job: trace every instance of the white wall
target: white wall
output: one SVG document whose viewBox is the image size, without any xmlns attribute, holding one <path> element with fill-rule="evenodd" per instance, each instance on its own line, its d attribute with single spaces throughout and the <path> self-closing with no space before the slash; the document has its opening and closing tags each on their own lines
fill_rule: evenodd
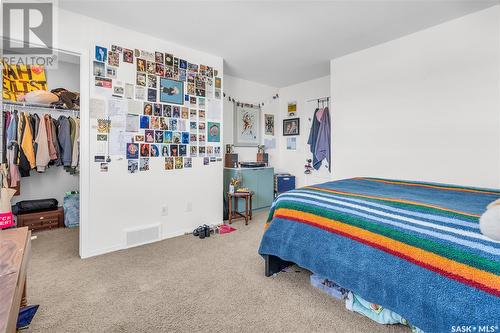
<svg viewBox="0 0 500 333">
<path fill-rule="evenodd" d="M 46 69 L 46 75 L 48 83 L 49 90 L 60 88 L 64 88 L 70 91 L 76 92 L 80 92 L 80 67 L 79 63 L 74 63 L 62 61 L 59 61 L 57 69 Z"/>
<path fill-rule="evenodd" d="M 234 113 L 233 102 L 227 101 L 227 96 L 239 99 L 240 102 L 252 104 L 257 104 L 272 97 L 278 92 L 277 88 L 242 79 L 226 75 L 224 79 L 224 90 L 226 94 L 226 98 L 224 101 L 224 119 L 226 125 L 224 129 L 223 138 L 223 144 L 233 144 L 233 111 Z M 269 139 L 273 137 L 264 135 L 264 114 L 271 114 L 275 115 L 275 139 L 278 135 L 277 129 L 278 121 L 277 117 L 279 104 L 278 100 L 274 100 L 268 104 L 266 101 L 261 109 L 261 127 L 262 131 L 261 142 L 263 144 L 265 138 Z M 237 153 L 240 161 L 256 161 L 257 147 L 235 147 L 235 153 Z M 265 149 L 269 156 L 270 166 L 274 166 L 277 161 L 277 149 Z"/>
<path fill-rule="evenodd" d="M 64 196 L 66 191 L 75 191 L 79 190 L 79 175 L 72 175 L 65 171 L 63 167 L 56 167 L 52 166 L 43 173 L 31 172 L 30 177 L 25 177 L 21 178 L 20 195 L 12 197 L 12 204 L 25 200 L 31 200 L 53 198 L 58 199 L 59 206 L 63 205 Z"/>
<path fill-rule="evenodd" d="M 331 72 L 333 104 L 333 144 L 334 178 L 341 178 L 357 176 L 368 176 L 429 181 L 489 187 L 500 187 L 500 94 L 499 90 L 500 52 L 500 6 L 494 7 L 352 54 L 331 61 Z"/>
<path fill-rule="evenodd" d="M 278 171 L 292 173 L 296 178 L 296 186 L 299 187 L 329 181 L 332 176 L 328 170 L 326 161 L 325 160 L 319 170 L 315 170 L 309 175 L 304 174 L 304 167 L 307 159 L 312 158 L 310 147 L 307 143 L 309 136 L 314 112 L 318 105 L 316 101 L 312 102 L 308 102 L 308 100 L 330 96 L 330 77 L 326 76 L 279 89 L 280 102 L 279 100 L 279 119 L 277 123 L 276 130 L 278 136 L 279 160 L 277 164 Z M 288 102 L 297 102 L 297 115 L 300 119 L 300 135 L 296 136 L 297 140 L 297 150 L 287 150 L 287 137 L 282 136 L 283 131 L 282 129 L 283 119 L 288 119 Z M 330 112 L 331 121 L 334 121 L 331 110 Z"/>
<path fill-rule="evenodd" d="M 93 87 L 94 83 L 91 79 L 91 65 L 94 54 L 94 46 L 115 44 L 123 47 L 156 51 L 171 52 L 194 63 L 202 63 L 218 69 L 221 76 L 223 69 L 222 58 L 187 48 L 87 17 L 59 9 L 58 20 L 59 48 L 83 53 L 81 75 L 82 88 L 81 153 L 82 165 L 81 180 L 81 219 L 80 256 L 86 257 L 125 248 L 125 229 L 161 224 L 161 238 L 178 235 L 191 230 L 198 225 L 206 223 L 217 223 L 222 221 L 222 162 L 214 163 L 209 166 L 203 166 L 200 158 L 194 158 L 192 169 L 168 172 L 164 170 L 160 159 L 152 159 L 151 172 L 142 172 L 131 175 L 127 173 L 127 161 L 114 159 L 109 166 L 109 172 L 103 174 L 99 170 L 99 164 L 92 161 L 96 151 L 96 137 L 95 121 L 90 121 L 88 114 L 88 97 L 99 97 L 99 92 Z M 168 215 L 162 217 L 162 207 L 167 207 Z M 170 33 L 181 33 L 182 27 L 178 30 Z"/>
</svg>

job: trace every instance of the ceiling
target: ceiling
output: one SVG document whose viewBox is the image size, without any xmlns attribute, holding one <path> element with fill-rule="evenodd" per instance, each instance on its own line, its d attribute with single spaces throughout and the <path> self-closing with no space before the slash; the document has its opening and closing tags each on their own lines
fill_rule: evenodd
<svg viewBox="0 0 500 333">
<path fill-rule="evenodd" d="M 406 35 L 449 20 L 498 4 L 499 0 L 438 0 L 339 1 L 173 1 L 59 0 L 60 7 L 121 26 L 223 57 L 225 74 L 277 87 L 281 87 L 323 76 L 329 75 L 329 60 L 350 53 Z"/>
</svg>

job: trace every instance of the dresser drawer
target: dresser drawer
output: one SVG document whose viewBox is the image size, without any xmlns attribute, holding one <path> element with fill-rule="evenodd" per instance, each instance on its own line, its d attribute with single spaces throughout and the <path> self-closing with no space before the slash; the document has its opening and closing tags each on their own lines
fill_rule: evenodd
<svg viewBox="0 0 500 333">
<path fill-rule="evenodd" d="M 56 228 L 63 226 L 64 216 L 63 209 L 59 208 L 58 210 L 26 214 L 18 215 L 17 218 L 17 226 L 20 227 L 27 226 L 31 230 L 36 230 Z"/>
</svg>

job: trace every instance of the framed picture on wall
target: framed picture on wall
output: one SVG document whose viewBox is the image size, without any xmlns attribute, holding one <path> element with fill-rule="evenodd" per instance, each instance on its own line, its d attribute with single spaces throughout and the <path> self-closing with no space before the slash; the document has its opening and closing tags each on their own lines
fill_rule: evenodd
<svg viewBox="0 0 500 333">
<path fill-rule="evenodd" d="M 260 107 L 239 103 L 234 103 L 234 114 L 233 141 L 235 146 L 257 146 L 260 144 L 261 136 L 261 111 Z"/>
<path fill-rule="evenodd" d="M 265 114 L 265 123 L 264 121 L 265 127 L 265 135 L 275 136 L 274 135 L 274 115 L 270 114 Z"/>
<path fill-rule="evenodd" d="M 300 133 L 300 118 L 292 118 L 288 119 L 284 119 L 283 122 L 283 136 L 292 136 L 299 135 Z"/>
<path fill-rule="evenodd" d="M 184 82 L 162 77 L 160 79 L 160 102 L 182 105 L 184 104 Z"/>
</svg>

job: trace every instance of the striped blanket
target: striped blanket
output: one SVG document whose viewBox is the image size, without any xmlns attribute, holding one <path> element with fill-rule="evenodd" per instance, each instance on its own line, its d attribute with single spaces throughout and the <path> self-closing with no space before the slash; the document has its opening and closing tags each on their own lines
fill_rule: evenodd
<svg viewBox="0 0 500 333">
<path fill-rule="evenodd" d="M 478 219 L 490 202 L 500 198 L 500 191 L 429 183 L 410 182 L 369 178 L 355 178 L 306 187 L 282 194 L 274 201 L 259 251 L 261 255 L 274 255 L 303 267 L 319 275 L 327 277 L 371 302 L 379 304 L 399 314 L 414 325 L 427 332 L 453 332 L 458 327 L 497 327 L 496 331 L 500 331 L 500 242 L 492 241 L 480 233 Z"/>
</svg>

